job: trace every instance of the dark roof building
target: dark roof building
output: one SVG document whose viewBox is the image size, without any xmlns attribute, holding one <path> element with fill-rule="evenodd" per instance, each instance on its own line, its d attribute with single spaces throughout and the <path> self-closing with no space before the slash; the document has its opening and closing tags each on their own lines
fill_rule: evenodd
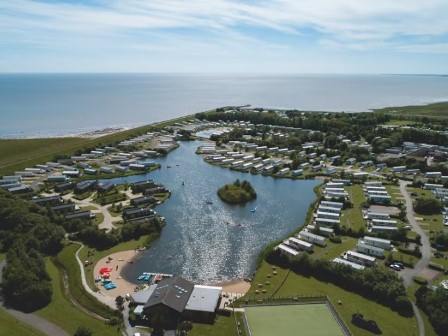
<svg viewBox="0 0 448 336">
<path fill-rule="evenodd" d="M 35 204 L 42 206 L 54 206 L 62 203 L 63 200 L 62 199 L 59 195 L 55 195 L 53 196 L 41 197 L 32 199 L 31 202 L 33 202 Z"/>
<path fill-rule="evenodd" d="M 161 304 L 181 314 L 184 311 L 188 301 L 194 288 L 194 284 L 189 281 L 179 277 L 174 277 L 172 278 L 166 278 L 159 282 L 156 288 L 145 305 L 145 309 Z"/>
<path fill-rule="evenodd" d="M 61 213 L 65 213 L 74 212 L 75 210 L 75 204 L 73 203 L 66 203 L 68 204 L 64 204 L 56 206 L 51 207 L 51 208 L 54 212 Z"/>
</svg>

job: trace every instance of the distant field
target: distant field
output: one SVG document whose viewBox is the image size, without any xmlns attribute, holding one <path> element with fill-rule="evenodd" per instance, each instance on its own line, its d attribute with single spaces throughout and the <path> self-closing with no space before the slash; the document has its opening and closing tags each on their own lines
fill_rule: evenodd
<svg viewBox="0 0 448 336">
<path fill-rule="evenodd" d="M 427 117 L 435 119 L 448 119 L 448 102 L 439 102 L 441 103 L 436 103 L 424 105 L 415 105 L 396 107 L 388 107 L 380 109 L 376 109 L 375 112 L 380 112 L 389 113 L 402 116 L 412 116 Z"/>
<path fill-rule="evenodd" d="M 326 304 L 302 304 L 298 305 L 261 306 L 245 307 L 245 313 L 252 336 L 292 335 L 296 335 L 301 334 L 305 335 L 322 336 L 332 335 L 333 336 L 345 336 Z"/>
<path fill-rule="evenodd" d="M 191 116 L 186 116 L 180 118 L 144 126 L 96 138 L 54 138 L 32 139 L 4 139 L 0 140 L 0 175 L 7 175 L 24 168 L 29 167 L 52 160 L 54 156 L 60 154 L 71 155 L 77 151 L 104 145 L 113 144 L 148 131 L 156 127 L 161 127 L 167 124 L 191 118 Z"/>
</svg>

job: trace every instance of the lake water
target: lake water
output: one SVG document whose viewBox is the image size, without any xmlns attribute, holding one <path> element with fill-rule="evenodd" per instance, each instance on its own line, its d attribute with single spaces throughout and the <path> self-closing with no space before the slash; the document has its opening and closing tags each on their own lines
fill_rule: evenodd
<svg viewBox="0 0 448 336">
<path fill-rule="evenodd" d="M 444 100 L 448 100 L 448 76 L 356 75 L 285 75 L 281 76 L 217 75 L 97 74 L 37 74 L 7 75 L 0 75 L 0 137 L 22 137 L 73 134 L 113 126 L 133 126 L 167 119 L 222 106 L 251 104 L 255 106 L 335 111 L 366 111 L 373 108 L 395 105 L 421 104 Z"/>
<path fill-rule="evenodd" d="M 112 180 L 120 183 L 144 180 L 149 177 L 169 188 L 172 192 L 171 198 L 156 208 L 157 212 L 166 218 L 167 224 L 163 229 L 160 238 L 131 266 L 125 268 L 125 277 L 132 281 L 143 271 L 178 274 L 195 281 L 207 283 L 248 276 L 255 270 L 256 259 L 263 247 L 275 240 L 283 238 L 303 223 L 309 206 L 315 198 L 313 188 L 320 182 L 313 180 L 295 181 L 237 172 L 207 164 L 195 151 L 200 142 L 182 142 L 180 147 L 166 157 L 156 160 L 163 165 L 160 170 L 144 175 L 126 177 Z M 216 193 L 218 188 L 225 184 L 234 182 L 237 178 L 249 180 L 257 192 L 257 199 L 243 206 L 226 204 L 220 200 Z M 256 208 L 255 213 L 249 210 Z M 210 200 L 214 204 L 206 204 Z"/>
</svg>

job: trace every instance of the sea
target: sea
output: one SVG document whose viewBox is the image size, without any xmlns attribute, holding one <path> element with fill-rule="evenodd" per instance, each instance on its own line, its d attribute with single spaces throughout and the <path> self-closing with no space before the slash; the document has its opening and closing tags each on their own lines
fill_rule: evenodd
<svg viewBox="0 0 448 336">
<path fill-rule="evenodd" d="M 326 111 L 365 112 L 374 108 L 448 101 L 448 76 L 422 75 L 240 75 L 158 74 L 0 74 L 0 138 L 21 138 L 72 135 L 112 127 L 133 127 L 223 106 L 249 104 L 255 107 L 294 108 L 303 110 Z"/>
</svg>

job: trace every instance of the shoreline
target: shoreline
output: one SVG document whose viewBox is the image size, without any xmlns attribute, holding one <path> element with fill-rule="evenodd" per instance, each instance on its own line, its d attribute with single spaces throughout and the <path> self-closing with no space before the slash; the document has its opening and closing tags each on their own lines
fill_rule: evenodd
<svg viewBox="0 0 448 336">
<path fill-rule="evenodd" d="M 126 279 L 123 274 L 124 268 L 131 266 L 143 251 L 136 249 L 134 250 L 127 250 L 113 253 L 102 258 L 95 263 L 93 273 L 94 279 L 98 276 L 101 268 L 106 267 L 111 269 L 110 276 L 110 280 L 118 287 L 107 291 L 98 281 L 95 284 L 101 294 L 110 297 L 124 296 L 135 292 L 137 288 L 142 287 L 143 283 L 132 282 Z M 235 279 L 206 283 L 209 286 L 213 286 L 222 287 L 223 293 L 230 293 L 242 295 L 246 294 L 249 290 L 252 283 L 240 278 Z"/>
</svg>

